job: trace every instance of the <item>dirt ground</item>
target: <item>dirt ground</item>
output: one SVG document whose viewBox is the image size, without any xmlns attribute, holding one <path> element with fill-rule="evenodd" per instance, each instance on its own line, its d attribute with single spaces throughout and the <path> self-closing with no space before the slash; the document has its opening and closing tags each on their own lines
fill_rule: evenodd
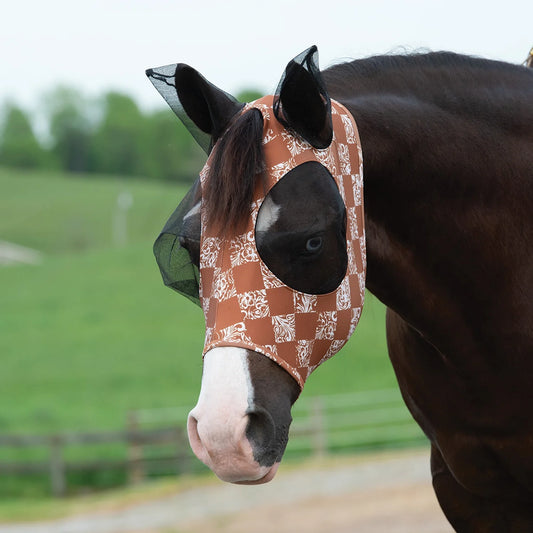
<svg viewBox="0 0 533 533">
<path fill-rule="evenodd" d="M 260 508 L 234 514 L 192 523 L 187 527 L 176 530 L 182 533 L 208 533 L 212 532 L 229 533 L 280 533 L 300 531 L 310 533 L 449 533 L 454 531 L 442 515 L 434 496 L 425 483 L 418 483 L 401 486 L 351 492 L 337 497 L 315 497 L 293 504 L 273 506 L 266 505 Z"/>
<path fill-rule="evenodd" d="M 440 510 L 430 483 L 428 454 L 426 450 L 418 452 L 402 452 L 373 455 L 350 460 L 343 464 L 341 459 L 313 465 L 299 471 L 282 473 L 276 492 L 276 502 L 271 504 L 272 498 L 267 498 L 246 510 L 218 514 L 206 519 L 194 520 L 177 529 L 162 529 L 147 531 L 142 533 L 250 533 L 293 533 L 297 531 L 312 533 L 447 533 L 454 532 Z M 301 490 L 306 483 L 308 490 Z"/>
<path fill-rule="evenodd" d="M 429 451 L 425 449 L 343 457 L 336 456 L 312 461 L 299 465 L 282 465 L 275 479 L 267 484 L 259 486 L 238 486 L 220 482 L 213 477 L 210 481 L 171 491 L 168 495 L 110 509 L 96 508 L 58 520 L 36 523 L 0 524 L 0 533 L 250 533 L 292 533 L 301 531 L 307 533 L 449 533 L 453 531 L 441 513 L 431 487 L 429 467 Z"/>
</svg>

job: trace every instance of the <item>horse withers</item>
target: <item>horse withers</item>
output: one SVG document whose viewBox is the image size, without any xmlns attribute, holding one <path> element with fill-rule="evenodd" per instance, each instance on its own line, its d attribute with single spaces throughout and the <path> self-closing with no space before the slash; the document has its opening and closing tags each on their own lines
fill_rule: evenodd
<svg viewBox="0 0 533 533">
<path fill-rule="evenodd" d="M 167 223 L 154 248 L 165 282 L 203 307 L 207 324 L 200 400 L 189 416 L 189 434 L 193 451 L 224 480 L 240 483 L 262 483 L 273 478 L 287 442 L 291 408 L 311 371 L 341 348 L 356 327 L 362 308 L 367 260 L 366 286 L 387 306 L 387 333 L 389 352 L 405 402 L 432 444 L 431 465 L 435 492 L 448 519 L 458 531 L 530 531 L 533 527 L 533 219 L 533 71 L 525 67 L 445 53 L 377 57 L 340 64 L 320 73 L 314 47 L 289 62 L 275 95 L 244 106 L 184 64 L 148 70 L 149 77 L 210 156 L 200 178 Z M 364 213 L 363 208 L 362 154 L 364 158 Z"/>
</svg>

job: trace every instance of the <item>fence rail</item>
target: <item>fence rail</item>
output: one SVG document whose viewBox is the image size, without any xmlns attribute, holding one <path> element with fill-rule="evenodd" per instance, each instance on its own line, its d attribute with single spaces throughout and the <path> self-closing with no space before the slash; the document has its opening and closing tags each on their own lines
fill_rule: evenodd
<svg viewBox="0 0 533 533">
<path fill-rule="evenodd" d="M 35 474 L 45 474 L 49 475 L 51 491 L 55 496 L 63 496 L 67 491 L 67 471 L 118 469 L 127 471 L 129 483 L 137 483 L 145 478 L 152 465 L 158 465 L 169 473 L 175 474 L 190 471 L 194 463 L 186 435 L 186 420 L 188 409 L 178 407 L 170 408 L 136 410 L 129 413 L 124 430 L 100 432 L 68 432 L 51 435 L 0 435 L 0 448 L 24 449 L 29 448 L 47 449 L 47 460 L 34 462 L 6 461 L 0 462 L 0 474 L 30 475 Z M 286 455 L 291 456 L 306 454 L 322 455 L 339 451 L 417 445 L 426 441 L 422 432 L 413 420 L 402 401 L 398 389 L 385 390 L 305 398 L 301 398 L 293 407 L 293 418 Z M 122 458 L 71 460 L 65 460 L 65 450 L 72 446 L 86 446 L 107 443 L 122 443 L 126 447 Z M 153 450 L 163 444 L 162 450 Z"/>
<path fill-rule="evenodd" d="M 51 494 L 60 497 L 67 493 L 67 472 L 76 471 L 123 470 L 127 472 L 130 483 L 136 483 L 145 478 L 147 466 L 156 462 L 174 465 L 173 472 L 182 471 L 181 465 L 187 465 L 190 460 L 188 449 L 188 443 L 184 429 L 178 426 L 160 428 L 142 429 L 137 428 L 118 431 L 86 432 L 81 433 L 69 432 L 51 435 L 0 435 L 0 448 L 31 449 L 47 449 L 47 459 L 43 461 L 34 461 L 24 462 L 18 461 L 0 462 L 0 474 L 28 475 L 33 474 L 49 474 Z M 65 459 L 65 450 L 71 446 L 86 446 L 98 444 L 112 444 L 119 443 L 125 444 L 126 452 L 122 458 L 87 459 L 74 461 Z M 151 457 L 145 456 L 145 448 L 162 444 L 171 444 L 174 452 L 170 455 Z"/>
<path fill-rule="evenodd" d="M 343 450 L 358 450 L 382 447 L 396 447 L 422 444 L 426 442 L 426 438 L 407 410 L 397 389 L 387 389 L 374 391 L 313 397 L 299 400 L 293 409 L 293 420 L 287 452 L 292 453 L 305 451 L 315 454 L 321 454 Z"/>
</svg>

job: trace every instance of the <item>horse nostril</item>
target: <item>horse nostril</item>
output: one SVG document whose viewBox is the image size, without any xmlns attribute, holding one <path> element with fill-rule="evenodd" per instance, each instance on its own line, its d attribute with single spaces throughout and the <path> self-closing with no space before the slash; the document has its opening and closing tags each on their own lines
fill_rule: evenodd
<svg viewBox="0 0 533 533">
<path fill-rule="evenodd" d="M 190 443 L 193 448 L 201 445 L 201 440 L 198 431 L 198 421 L 196 417 L 191 414 L 189 414 L 187 422 L 187 431 Z"/>
<path fill-rule="evenodd" d="M 205 463 L 208 459 L 208 455 L 206 450 L 203 444 L 198 431 L 198 421 L 196 417 L 191 413 L 188 418 L 187 425 L 187 430 L 190 444 L 192 449 L 195 454 L 201 461 Z"/>
<path fill-rule="evenodd" d="M 268 411 L 260 406 L 254 405 L 247 412 L 248 418 L 248 422 L 246 430 L 246 436 L 252 445 L 254 457 L 257 462 L 262 465 L 266 462 L 272 464 L 274 461 L 270 456 L 275 443 L 276 431 L 274 420 Z"/>
</svg>

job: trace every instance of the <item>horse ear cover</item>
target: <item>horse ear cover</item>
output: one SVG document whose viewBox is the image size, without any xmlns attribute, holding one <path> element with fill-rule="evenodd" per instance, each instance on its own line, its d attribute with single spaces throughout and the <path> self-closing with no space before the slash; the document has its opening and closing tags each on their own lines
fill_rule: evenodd
<svg viewBox="0 0 533 533">
<path fill-rule="evenodd" d="M 146 74 L 154 86 L 163 97 L 172 110 L 180 119 L 206 153 L 210 152 L 217 139 L 224 133 L 232 117 L 242 109 L 243 105 L 232 96 L 218 88 L 205 79 L 200 73 L 190 66 L 180 63 L 146 70 Z"/>
<path fill-rule="evenodd" d="M 331 114 L 331 102 L 318 66 L 318 51 L 316 46 L 312 46 L 288 63 L 277 89 L 274 104 L 274 111 L 277 119 L 287 128 L 292 130 L 308 142 L 315 148 L 322 149 L 326 148 L 331 144 L 333 133 Z"/>
</svg>

